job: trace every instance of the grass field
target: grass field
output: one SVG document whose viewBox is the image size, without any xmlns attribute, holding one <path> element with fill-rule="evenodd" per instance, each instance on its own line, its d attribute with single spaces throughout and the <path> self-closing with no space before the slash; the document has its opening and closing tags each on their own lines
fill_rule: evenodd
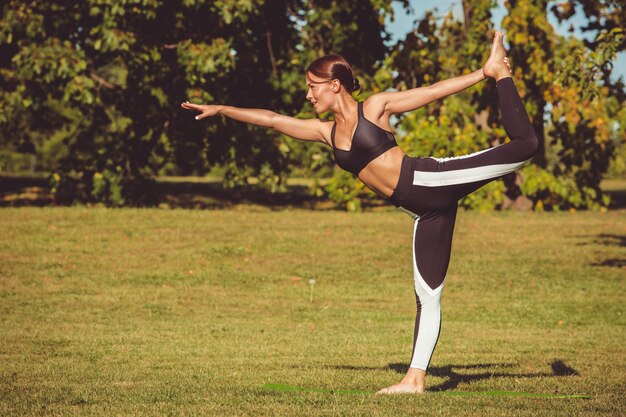
<svg viewBox="0 0 626 417">
<path fill-rule="evenodd" d="M 240 206 L 232 210 L 199 211 L 146 209 L 54 208 L 7 208 L 0 211 L 0 415 L 179 416 L 234 415 L 516 415 L 626 415 L 626 365 L 624 296 L 626 288 L 626 211 L 559 213 L 459 213 L 451 263 L 442 300 L 443 314 L 442 333 L 432 361 L 425 396 L 374 397 L 369 392 L 400 381 L 410 359 L 414 313 L 411 260 L 411 218 L 395 210 L 351 214 L 337 211 L 278 210 Z M 532 394 L 589 395 L 590 399 L 525 397 L 485 394 L 496 391 Z M 304 390 L 273 389 L 269 384 L 282 384 Z"/>
</svg>

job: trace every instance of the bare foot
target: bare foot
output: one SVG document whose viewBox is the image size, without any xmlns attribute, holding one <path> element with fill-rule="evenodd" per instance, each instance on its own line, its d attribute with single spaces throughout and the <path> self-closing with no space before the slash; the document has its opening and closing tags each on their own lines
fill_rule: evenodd
<svg viewBox="0 0 626 417">
<path fill-rule="evenodd" d="M 380 390 L 375 394 L 400 394 L 402 393 L 419 394 L 424 392 L 425 378 L 426 371 L 422 369 L 409 367 L 406 374 L 400 383 Z"/>
<path fill-rule="evenodd" d="M 511 77 L 511 70 L 509 61 L 506 56 L 506 52 L 503 45 L 503 40 L 504 34 L 497 30 L 493 39 L 490 55 L 483 68 L 483 74 L 487 77 L 492 77 L 497 81 L 506 77 Z"/>
<path fill-rule="evenodd" d="M 419 394 L 424 392 L 423 386 L 419 386 L 410 384 L 400 383 L 380 390 L 375 393 L 378 395 L 403 394 Z"/>
</svg>

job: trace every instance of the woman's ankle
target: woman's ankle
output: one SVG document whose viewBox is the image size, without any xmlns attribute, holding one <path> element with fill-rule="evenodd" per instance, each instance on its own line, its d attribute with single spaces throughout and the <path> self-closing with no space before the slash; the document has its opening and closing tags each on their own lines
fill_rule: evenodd
<svg viewBox="0 0 626 417">
<path fill-rule="evenodd" d="M 500 71 L 494 78 L 496 82 L 502 80 L 500 79 L 508 78 L 512 78 L 512 74 L 507 70 L 503 71 Z"/>
<path fill-rule="evenodd" d="M 423 387 L 425 379 L 425 370 L 417 368 L 409 368 L 401 383 L 414 386 L 419 386 Z"/>
</svg>

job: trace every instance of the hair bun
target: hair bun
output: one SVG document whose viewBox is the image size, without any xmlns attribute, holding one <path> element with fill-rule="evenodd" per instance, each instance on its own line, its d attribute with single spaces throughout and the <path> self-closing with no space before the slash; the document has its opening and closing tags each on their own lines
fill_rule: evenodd
<svg viewBox="0 0 626 417">
<path fill-rule="evenodd" d="M 353 92 L 361 89 L 360 83 L 359 82 L 357 78 L 354 78 L 352 90 Z"/>
</svg>

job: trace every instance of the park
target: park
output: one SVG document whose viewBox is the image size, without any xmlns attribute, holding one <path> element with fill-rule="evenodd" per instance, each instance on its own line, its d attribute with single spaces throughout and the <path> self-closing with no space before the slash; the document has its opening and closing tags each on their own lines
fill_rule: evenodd
<svg viewBox="0 0 626 417">
<path fill-rule="evenodd" d="M 2 7 L 0 125 L 0 415 L 30 416 L 431 415 L 558 416 L 624 415 L 626 380 L 624 296 L 626 289 L 626 118 L 624 81 L 613 62 L 626 49 L 619 18 L 623 5 L 591 1 L 564 1 L 457 2 L 461 15 L 445 9 L 419 10 L 415 29 L 391 47 L 381 36 L 387 16 L 405 2 L 346 2 L 322 7 L 309 1 L 298 3 L 302 10 L 280 2 L 212 1 L 196 0 L 173 5 L 162 2 L 89 1 L 83 4 L 6 2 Z M 540 143 L 532 162 L 460 200 L 441 305 L 441 331 L 427 373 L 423 395 L 375 395 L 380 388 L 397 383 L 410 368 L 415 314 L 412 219 L 335 165 L 330 148 L 219 116 L 197 121 L 179 105 L 183 100 L 265 109 L 300 118 L 317 118 L 305 97 L 304 67 L 312 60 L 333 50 L 351 58 L 364 89 L 353 97 L 359 102 L 379 92 L 410 90 L 478 68 L 490 51 L 478 45 L 500 25 L 505 27 L 512 74 Z M 495 84 L 490 80 L 391 120 L 399 146 L 411 156 L 458 156 L 508 142 L 495 99 Z M 585 21 L 586 39 L 555 32 L 556 22 Z M 491 21 L 500 7 L 503 21 Z"/>
</svg>

